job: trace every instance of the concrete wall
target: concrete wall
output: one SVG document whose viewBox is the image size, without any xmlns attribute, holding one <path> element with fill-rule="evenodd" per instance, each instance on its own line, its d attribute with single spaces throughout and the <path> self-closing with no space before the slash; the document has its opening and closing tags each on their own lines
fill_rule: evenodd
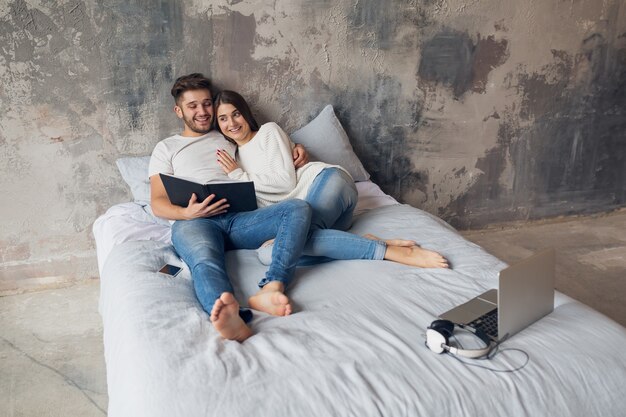
<svg viewBox="0 0 626 417">
<path fill-rule="evenodd" d="M 529 1 L 463 0 L 315 0 L 268 1 L 228 0 L 159 1 L 155 0 L 1 0 L 0 5 L 0 220 L 0 292 L 96 275 L 91 227 L 93 220 L 113 204 L 131 199 L 113 163 L 121 155 L 147 155 L 157 141 L 180 129 L 167 91 L 177 76 L 198 70 L 215 79 L 216 86 L 239 90 L 250 99 L 262 121 L 276 120 L 289 131 L 305 123 L 327 103 L 333 103 L 360 157 L 378 185 L 398 199 L 434 213 L 460 228 L 480 227 L 493 222 L 608 210 L 625 204 L 626 69 L 626 5 L 624 0 L 533 0 Z"/>
</svg>

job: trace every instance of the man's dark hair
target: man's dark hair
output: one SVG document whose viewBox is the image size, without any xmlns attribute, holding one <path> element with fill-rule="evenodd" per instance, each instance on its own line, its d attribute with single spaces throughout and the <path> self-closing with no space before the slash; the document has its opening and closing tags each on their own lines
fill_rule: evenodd
<svg viewBox="0 0 626 417">
<path fill-rule="evenodd" d="M 219 128 L 217 113 L 217 108 L 222 104 L 230 104 L 238 110 L 250 126 L 251 131 L 258 131 L 259 127 L 257 122 L 253 116 L 249 106 L 243 97 L 235 91 L 225 90 L 217 94 L 214 102 L 215 116 L 214 127 L 225 136 L 227 135 Z"/>
<path fill-rule="evenodd" d="M 192 90 L 198 90 L 205 89 L 211 92 L 211 84 L 210 80 L 200 73 L 193 73 L 191 74 L 185 75 L 178 78 L 175 82 L 171 90 L 171 94 L 174 98 L 177 105 L 179 104 L 179 99 L 181 95 L 187 91 Z"/>
</svg>

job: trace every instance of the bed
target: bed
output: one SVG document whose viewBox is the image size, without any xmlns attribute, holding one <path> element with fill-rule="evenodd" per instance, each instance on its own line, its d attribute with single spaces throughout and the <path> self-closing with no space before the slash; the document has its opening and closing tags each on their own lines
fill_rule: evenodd
<svg viewBox="0 0 626 417">
<path fill-rule="evenodd" d="M 358 182 L 359 198 L 352 233 L 412 239 L 447 256 L 453 268 L 449 270 L 419 269 L 384 261 L 336 261 L 299 269 L 288 291 L 296 312 L 289 317 L 273 317 L 256 311 L 251 325 L 256 334 L 242 344 L 221 339 L 196 299 L 189 272 L 170 245 L 169 224 L 153 217 L 145 200 L 114 205 L 94 223 L 101 279 L 100 313 L 102 317 L 109 400 L 109 417 L 208 416 L 482 416 L 626 416 L 626 398 L 623 394 L 626 383 L 626 328 L 557 291 L 554 311 L 505 342 L 492 360 L 461 360 L 450 355 L 436 355 L 425 347 L 425 329 L 439 314 L 497 285 L 497 272 L 507 265 L 465 239 L 442 220 L 411 206 L 400 204 L 367 179 Z M 266 270 L 252 250 L 228 251 L 227 266 L 238 299 L 244 301 L 257 290 L 256 283 Z M 166 262 L 184 268 L 176 278 L 155 272 Z M 471 349 L 475 340 L 460 334 L 459 341 Z M 499 372 L 522 367 L 517 372 Z"/>
</svg>

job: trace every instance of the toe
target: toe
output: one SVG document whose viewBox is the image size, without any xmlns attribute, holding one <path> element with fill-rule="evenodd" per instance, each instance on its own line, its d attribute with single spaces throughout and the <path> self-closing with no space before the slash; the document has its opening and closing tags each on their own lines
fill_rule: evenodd
<svg viewBox="0 0 626 417">
<path fill-rule="evenodd" d="M 217 299 L 211 311 L 210 318 L 211 321 L 216 321 L 219 316 L 220 311 L 223 306 L 223 303 L 221 299 Z"/>
<path fill-rule="evenodd" d="M 219 300 L 220 300 L 224 303 L 222 304 L 228 305 L 233 303 L 236 302 L 236 301 L 233 294 L 228 292 L 223 292 L 225 293 L 222 293 Z"/>
</svg>

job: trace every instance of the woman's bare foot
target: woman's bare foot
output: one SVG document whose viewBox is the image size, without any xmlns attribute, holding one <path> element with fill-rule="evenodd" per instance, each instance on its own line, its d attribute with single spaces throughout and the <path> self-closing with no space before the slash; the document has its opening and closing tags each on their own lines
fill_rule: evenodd
<svg viewBox="0 0 626 417">
<path fill-rule="evenodd" d="M 270 246 L 274 244 L 275 239 L 271 239 L 266 241 L 261 245 L 261 248 L 264 247 Z"/>
<path fill-rule="evenodd" d="M 419 246 L 415 241 L 402 239 L 389 239 L 387 240 L 383 239 L 371 234 L 366 234 L 362 237 L 373 240 L 379 240 L 385 242 L 388 246 L 411 247 L 415 246 Z"/>
<path fill-rule="evenodd" d="M 385 259 L 408 265 L 424 268 L 448 268 L 448 261 L 441 255 L 439 253 L 416 246 L 411 247 L 391 246 L 387 246 L 384 258 Z"/>
<path fill-rule="evenodd" d="M 214 326 L 223 337 L 229 340 L 234 340 L 242 342 L 252 335 L 252 331 L 239 316 L 239 305 L 232 293 L 224 292 L 216 301 L 211 312 L 210 318 Z"/>
<path fill-rule="evenodd" d="M 284 293 L 284 283 L 277 281 L 272 281 L 267 284 L 257 293 L 249 298 L 248 301 L 249 306 L 253 309 L 277 316 L 286 316 L 292 314 L 292 307 L 288 298 Z"/>
</svg>

